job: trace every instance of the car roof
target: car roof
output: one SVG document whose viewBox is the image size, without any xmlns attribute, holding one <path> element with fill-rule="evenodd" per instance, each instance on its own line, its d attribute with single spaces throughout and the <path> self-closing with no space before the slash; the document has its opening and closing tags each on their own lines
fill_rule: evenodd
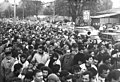
<svg viewBox="0 0 120 82">
<path fill-rule="evenodd" d="M 84 27 L 74 27 L 77 28 L 88 28 L 93 26 L 82 26 Z M 94 28 L 95 27 L 93 27 L 93 28 Z"/>
<path fill-rule="evenodd" d="M 112 35 L 118 35 L 118 33 L 113 33 L 109 32 L 105 33 L 107 32 L 101 34 Z"/>
</svg>

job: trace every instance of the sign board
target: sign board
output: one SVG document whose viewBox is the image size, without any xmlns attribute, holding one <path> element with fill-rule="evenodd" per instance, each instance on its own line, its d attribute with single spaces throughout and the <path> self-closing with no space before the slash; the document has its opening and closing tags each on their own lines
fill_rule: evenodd
<svg viewBox="0 0 120 82">
<path fill-rule="evenodd" d="M 85 22 L 89 22 L 90 20 L 90 10 L 84 10 L 83 13 L 83 18 Z"/>
</svg>

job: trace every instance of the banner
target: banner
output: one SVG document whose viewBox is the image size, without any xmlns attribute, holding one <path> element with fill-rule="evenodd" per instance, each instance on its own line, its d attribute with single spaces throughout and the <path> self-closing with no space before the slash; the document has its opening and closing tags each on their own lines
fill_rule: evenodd
<svg viewBox="0 0 120 82">
<path fill-rule="evenodd" d="M 83 13 L 83 19 L 85 22 L 89 22 L 90 20 L 90 10 L 84 10 Z"/>
</svg>

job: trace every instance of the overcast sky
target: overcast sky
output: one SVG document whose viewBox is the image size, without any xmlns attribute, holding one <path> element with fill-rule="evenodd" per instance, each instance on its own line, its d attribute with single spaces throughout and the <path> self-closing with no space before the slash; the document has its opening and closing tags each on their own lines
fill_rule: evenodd
<svg viewBox="0 0 120 82">
<path fill-rule="evenodd" d="M 120 7 L 120 0 L 112 0 L 113 4 L 113 8 L 117 8 Z"/>
<path fill-rule="evenodd" d="M 120 7 L 120 0 L 112 0 L 113 4 L 113 8 L 117 8 Z M 43 2 L 50 2 L 55 0 L 40 0 Z M 12 3 L 14 3 L 14 0 L 8 0 Z M 0 0 L 0 3 L 4 1 L 5 0 Z M 21 0 L 16 0 L 18 2 Z"/>
<path fill-rule="evenodd" d="M 50 2 L 55 0 L 40 0 L 43 2 Z M 12 4 L 13 2 L 14 4 L 14 0 L 9 0 Z M 0 3 L 4 1 L 5 0 L 0 0 Z M 21 1 L 19 0 L 15 0 L 17 2 Z"/>
</svg>

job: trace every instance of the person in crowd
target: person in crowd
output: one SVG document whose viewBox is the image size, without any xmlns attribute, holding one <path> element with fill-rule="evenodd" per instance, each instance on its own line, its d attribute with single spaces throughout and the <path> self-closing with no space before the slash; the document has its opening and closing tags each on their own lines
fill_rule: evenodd
<svg viewBox="0 0 120 82">
<path fill-rule="evenodd" d="M 74 82 L 73 79 L 73 75 L 69 75 L 65 77 L 65 82 Z"/>
<path fill-rule="evenodd" d="M 7 74 L 6 81 L 4 82 L 22 82 L 22 79 L 20 78 L 19 77 L 22 67 L 22 64 L 18 63 L 14 65 L 14 71 L 12 72 L 8 75 Z"/>
<path fill-rule="evenodd" d="M 105 82 L 119 82 L 120 80 L 120 70 L 115 69 L 111 71 L 110 72 L 107 77 Z"/>
<path fill-rule="evenodd" d="M 61 62 L 61 69 L 64 70 L 68 70 L 70 73 L 72 70 L 72 66 L 74 65 L 73 60 L 74 60 L 74 56 L 78 53 L 78 45 L 77 44 L 73 44 L 71 48 L 71 53 L 66 55 L 61 56 L 60 60 Z"/>
<path fill-rule="evenodd" d="M 45 55 L 44 48 L 43 46 L 39 46 L 38 52 L 35 54 L 34 55 L 32 61 L 37 61 L 35 62 L 39 64 L 40 63 L 46 64 L 47 60 L 48 62 L 49 56 L 50 55 L 46 54 Z"/>
<path fill-rule="evenodd" d="M 61 68 L 59 64 L 55 64 L 54 66 L 53 64 L 52 71 L 52 72 L 59 76 L 60 74 Z"/>
<path fill-rule="evenodd" d="M 107 51 L 111 57 L 112 50 L 113 52 L 114 49 L 112 43 L 109 43 L 105 46 L 107 47 Z"/>
<path fill-rule="evenodd" d="M 82 48 L 74 57 L 74 62 L 73 60 L 74 65 L 80 65 L 84 63 L 85 61 L 84 62 L 85 57 L 85 53 L 84 55 Z"/>
<path fill-rule="evenodd" d="M 41 68 L 45 66 L 43 63 L 39 63 L 38 65 L 37 63 L 36 69 L 41 70 Z"/>
<path fill-rule="evenodd" d="M 113 65 L 111 63 L 111 56 L 110 55 L 106 55 L 103 59 L 103 64 L 106 64 L 110 69 L 111 71 L 113 69 Z"/>
<path fill-rule="evenodd" d="M 82 76 L 82 82 L 91 82 L 91 72 L 89 71 L 87 71 L 83 73 Z"/>
<path fill-rule="evenodd" d="M 97 82 L 98 80 L 98 72 L 95 68 L 91 67 L 91 68 L 87 70 L 90 72 L 91 72 L 91 82 Z"/>
<path fill-rule="evenodd" d="M 27 71 L 23 80 L 23 82 L 31 82 L 33 79 L 33 71 Z"/>
<path fill-rule="evenodd" d="M 98 68 L 99 61 L 97 56 L 94 56 L 93 60 L 93 64 Z"/>
<path fill-rule="evenodd" d="M 98 75 L 99 73 L 98 78 L 98 82 L 105 82 L 105 80 L 107 77 L 110 71 L 109 67 L 107 65 L 103 64 L 99 66 L 98 69 Z"/>
<path fill-rule="evenodd" d="M 22 68 L 21 74 L 24 78 L 25 77 L 27 73 L 28 74 L 30 73 L 28 72 L 33 73 L 33 71 L 37 68 L 34 68 L 34 64 L 33 63 L 29 63 L 28 67 L 23 69 Z"/>
<path fill-rule="evenodd" d="M 2 21 L 0 24 L 0 29 L 2 29 L 2 32 L 0 31 L 2 35 L 0 40 L 0 49 L 1 57 L 0 55 L 1 67 L 1 71 L 0 71 L 3 78 L 3 82 L 6 82 L 6 77 L 11 80 L 11 73 L 13 77 L 17 77 L 20 78 L 20 80 L 15 80 L 17 81 L 21 81 L 22 78 L 23 82 L 41 82 L 45 81 L 45 82 L 49 81 L 51 82 L 55 81 L 56 82 L 61 80 L 61 82 L 79 82 L 77 81 L 83 82 L 106 82 L 104 81 L 111 82 L 118 82 L 120 77 L 116 77 L 117 74 L 112 71 L 120 68 L 120 52 L 118 47 L 114 47 L 113 43 L 107 41 L 103 41 L 99 42 L 95 39 L 91 39 L 91 35 L 89 31 L 87 35 L 82 35 L 77 31 L 72 30 L 67 28 L 63 29 L 64 25 L 64 24 L 68 24 L 67 21 L 55 21 L 57 18 L 53 21 L 51 21 L 51 17 L 39 21 L 37 20 L 31 24 L 31 21 L 26 21 L 25 23 L 21 23 L 24 21 L 19 21 L 19 23 L 9 22 Z M 15 71 L 14 66 L 19 63 L 22 64 L 22 70 L 20 69 L 16 70 Z M 49 77 L 51 79 L 48 79 L 48 77 L 51 73 L 49 72 L 47 68 L 50 68 L 54 74 Z M 20 71 L 21 70 L 20 74 L 17 76 L 16 72 Z M 110 74 L 114 73 L 114 77 Z M 35 73 L 35 70 L 39 70 L 37 71 Z M 11 52 L 11 56 L 9 56 L 10 54 Z M 74 72 L 73 70 L 72 68 L 74 68 Z M 110 69 L 110 73 L 109 75 L 109 71 Z M 81 77 L 79 77 L 80 74 Z M 81 78 L 81 81 L 79 79 Z M 80 73 L 82 72 L 83 74 Z"/>
<path fill-rule="evenodd" d="M 103 60 L 106 55 L 109 55 L 105 47 L 105 45 L 102 49 L 101 47 L 100 50 L 97 55 L 98 58 L 100 63 L 99 64 L 99 65 L 103 63 Z"/>
<path fill-rule="evenodd" d="M 67 78 L 68 75 L 69 77 L 70 73 L 66 70 L 61 70 L 59 77 L 61 81 L 62 82 L 66 82 Z"/>
<path fill-rule="evenodd" d="M 23 65 L 22 69 L 23 71 L 23 69 L 28 67 L 29 63 L 27 60 L 27 58 L 26 54 L 22 53 L 24 54 L 21 54 L 19 59 L 16 61 L 15 61 L 13 66 L 12 67 L 11 71 L 14 71 L 14 65 L 18 63 L 21 63 Z"/>
<path fill-rule="evenodd" d="M 82 72 L 80 66 L 78 65 L 74 65 L 72 69 L 73 73 L 72 72 L 73 76 L 73 79 L 72 77 L 73 81 L 74 82 L 81 82 L 82 80 L 81 75 L 82 77 Z"/>
<path fill-rule="evenodd" d="M 56 74 L 53 73 L 49 75 L 47 81 L 48 82 L 61 82 L 60 79 Z"/>
<path fill-rule="evenodd" d="M 61 68 L 61 63 L 59 59 L 58 53 L 54 52 L 50 58 L 46 63 L 45 66 L 47 66 L 53 70 L 53 66 L 57 64 L 60 65 Z"/>
<path fill-rule="evenodd" d="M 43 72 L 40 70 L 36 70 L 38 69 L 34 70 L 33 75 L 33 80 L 30 82 L 44 82 L 43 77 Z"/>
<path fill-rule="evenodd" d="M 12 56 L 11 51 L 6 51 L 5 54 L 5 58 L 2 60 L 1 65 L 1 73 L 3 80 L 3 82 L 7 82 L 6 81 L 7 74 L 8 76 L 11 72 L 11 69 L 15 61 L 15 60 Z"/>
<path fill-rule="evenodd" d="M 43 73 L 43 80 L 46 82 L 47 82 L 47 79 L 50 73 L 51 75 L 52 71 L 49 67 L 45 66 L 43 66 L 42 65 L 41 70 Z"/>
<path fill-rule="evenodd" d="M 88 69 L 92 67 L 96 69 L 97 71 L 97 67 L 93 64 L 93 57 L 90 55 L 86 55 L 85 60 L 86 62 L 80 65 L 82 73 L 83 72 L 84 72 L 88 70 Z"/>
</svg>

